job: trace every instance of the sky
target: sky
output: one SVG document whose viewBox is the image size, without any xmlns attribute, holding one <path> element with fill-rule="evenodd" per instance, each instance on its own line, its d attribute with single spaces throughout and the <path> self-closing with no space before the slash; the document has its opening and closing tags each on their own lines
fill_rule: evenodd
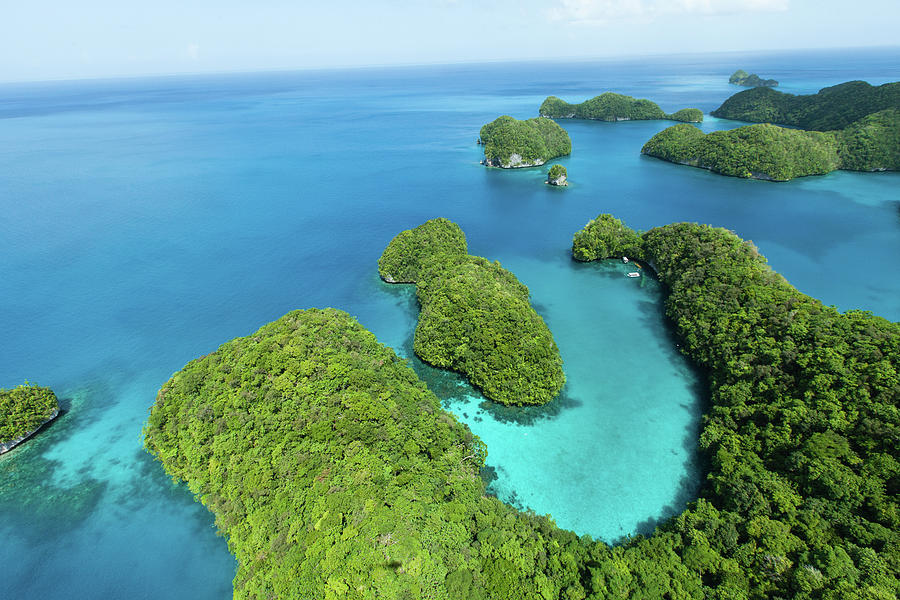
<svg viewBox="0 0 900 600">
<path fill-rule="evenodd" d="M 305 0 L 21 0 L 6 0 L 0 21 L 0 81 L 94 78 L 162 74 L 544 59 L 580 59 L 660 54 L 899 45 L 896 23 L 900 23 L 900 0 L 601 0 L 329 0 L 313 3 Z"/>
</svg>

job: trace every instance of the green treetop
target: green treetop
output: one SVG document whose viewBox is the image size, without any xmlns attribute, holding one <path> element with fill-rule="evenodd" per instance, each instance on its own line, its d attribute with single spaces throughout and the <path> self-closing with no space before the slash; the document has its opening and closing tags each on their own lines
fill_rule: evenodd
<svg viewBox="0 0 900 600">
<path fill-rule="evenodd" d="M 508 168 L 539 166 L 551 159 L 571 153 L 571 140 L 567 132 L 552 120 L 544 118 L 536 118 L 520 121 L 508 116 L 502 116 L 489 123 L 484 125 L 480 132 L 480 140 L 484 145 L 485 158 L 484 163 L 489 166 Z"/>
<path fill-rule="evenodd" d="M 567 171 L 565 167 L 556 163 L 549 168 L 547 182 L 553 185 L 560 185 L 564 186 L 567 185 Z"/>
<path fill-rule="evenodd" d="M 667 114 L 655 103 L 646 99 L 638 99 L 628 96 L 611 92 L 607 92 L 579 104 L 571 104 L 553 96 L 546 98 L 540 107 L 539 112 L 541 116 L 553 118 L 572 118 L 611 121 L 632 120 L 651 120 L 662 119 L 692 122 L 701 122 L 703 117 L 702 112 L 698 109 L 682 109 L 673 114 Z"/>
<path fill-rule="evenodd" d="M 506 404 L 517 405 L 546 403 L 555 397 L 565 382 L 559 351 L 547 326 L 530 304 L 528 288 L 500 265 L 465 253 L 465 239 L 457 225 L 443 219 L 436 219 L 414 229 L 402 232 L 392 240 L 379 261 L 379 271 L 393 273 L 396 265 L 414 265 L 401 280 L 416 282 L 421 311 L 414 338 L 414 351 L 425 363 L 461 372 L 490 399 Z M 437 228 L 449 234 L 451 252 L 446 251 L 448 244 L 430 244 Z"/>
<path fill-rule="evenodd" d="M 841 131 L 831 132 L 807 131 L 780 127 L 768 124 L 760 124 L 704 134 L 696 128 L 686 124 L 673 126 L 653 136 L 642 149 L 642 153 L 676 163 L 709 169 L 720 174 L 741 177 L 784 181 L 801 176 L 823 174 L 839 169 L 874 171 L 900 169 L 900 109 L 890 109 L 870 115 Z"/>
<path fill-rule="evenodd" d="M 435 218 L 413 229 L 406 230 L 395 236 L 378 260 L 379 273 L 382 279 L 391 283 L 415 283 L 418 279 L 424 263 L 436 256 L 445 254 L 467 256 L 467 245 L 465 235 L 457 224 L 443 218 Z"/>
<path fill-rule="evenodd" d="M 11 389 L 0 389 L 0 444 L 6 443 L 31 433 L 55 414 L 59 409 L 57 398 L 53 391 L 49 388 L 27 383 Z"/>
<path fill-rule="evenodd" d="M 839 130 L 870 114 L 892 108 L 900 108 L 900 81 L 879 86 L 873 86 L 863 81 L 851 81 L 823 89 L 812 95 L 794 95 L 767 88 L 756 88 L 739 92 L 729 98 L 711 114 L 715 117 L 754 122 L 766 122 L 819 131 Z"/>
</svg>

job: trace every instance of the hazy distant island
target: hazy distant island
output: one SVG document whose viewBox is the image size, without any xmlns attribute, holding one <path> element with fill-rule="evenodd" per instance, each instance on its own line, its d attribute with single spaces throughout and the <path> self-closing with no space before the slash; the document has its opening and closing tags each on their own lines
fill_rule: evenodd
<svg viewBox="0 0 900 600">
<path fill-rule="evenodd" d="M 754 246 L 724 229 L 680 222 L 638 234 L 610 215 L 599 215 L 573 243 L 573 256 L 604 258 L 626 252 L 653 264 L 666 291 L 665 306 L 683 352 L 706 372 L 708 407 L 697 442 L 709 466 L 699 498 L 677 516 L 660 523 L 651 537 L 635 536 L 614 547 L 557 527 L 551 519 L 515 509 L 488 495 L 478 470 L 485 465 L 486 446 L 442 406 L 407 364 L 345 312 L 332 309 L 295 311 L 186 365 L 161 388 L 144 431 L 146 447 L 211 510 L 238 563 L 233 598 L 433 598 L 441 600 L 519 598 L 795 598 L 799 600 L 893 598 L 900 589 L 894 558 L 900 539 L 896 449 L 900 426 L 896 405 L 900 375 L 900 325 L 862 311 L 841 312 L 797 291 L 767 265 Z M 462 238 L 446 223 L 437 223 L 424 236 L 408 235 L 385 267 L 393 279 L 419 278 L 418 285 L 431 285 L 427 271 L 467 259 L 457 251 Z M 454 257 L 431 264 L 431 254 L 417 241 L 434 240 Z M 451 314 L 445 326 L 476 324 Z"/>
<path fill-rule="evenodd" d="M 729 79 L 729 83 L 746 87 L 774 87 L 778 86 L 778 81 L 771 79 L 764 79 L 756 74 L 749 74 L 741 68 L 732 74 Z"/>
<path fill-rule="evenodd" d="M 680 164 L 703 168 L 725 175 L 776 181 L 786 181 L 796 177 L 825 174 L 838 169 L 865 171 L 900 170 L 900 108 L 881 111 L 867 116 L 838 131 L 820 132 L 786 128 L 768 124 L 759 124 L 705 134 L 692 125 L 680 124 L 666 129 L 652 137 L 642 148 L 641 153 Z"/>
<path fill-rule="evenodd" d="M 865 81 L 851 81 L 821 89 L 818 93 L 809 95 L 794 95 L 767 88 L 756 88 L 739 92 L 730 97 L 718 108 L 710 113 L 714 117 L 753 122 L 781 124 L 808 130 L 829 131 L 843 129 L 852 123 L 870 114 L 891 108 L 900 108 L 900 82 L 889 83 L 874 87 Z"/>
<path fill-rule="evenodd" d="M 567 170 L 563 165 L 555 164 L 551 166 L 548 172 L 546 183 L 550 185 L 563 187 L 568 185 Z"/>
<path fill-rule="evenodd" d="M 656 103 L 646 99 L 636 99 L 630 96 L 607 92 L 578 104 L 571 104 L 554 96 L 547 97 L 540 106 L 539 113 L 542 117 L 559 118 L 569 118 L 611 121 L 642 120 L 672 120 L 686 122 L 703 122 L 703 112 L 693 107 L 682 109 L 672 114 L 665 113 Z"/>
<path fill-rule="evenodd" d="M 7 452 L 29 438 L 59 414 L 59 406 L 57 398 L 53 391 L 49 388 L 27 383 L 12 389 L 0 389 L 0 454 Z"/>
<path fill-rule="evenodd" d="M 378 262 L 379 273 L 385 281 L 415 283 L 421 309 L 414 339 L 414 352 L 424 361 L 434 366 L 461 372 L 490 399 L 509 405 L 544 404 L 555 397 L 565 382 L 559 351 L 547 326 L 529 303 L 529 289 L 498 263 L 468 254 L 465 237 L 458 225 L 446 219 L 433 219 L 413 229 L 403 231 L 391 241 Z"/>
<path fill-rule="evenodd" d="M 479 143 L 483 144 L 485 157 L 483 164 L 494 167 L 507 168 L 518 168 L 539 166 L 554 158 L 571 153 L 571 140 L 567 132 L 551 119 L 539 117 L 521 121 L 509 116 L 504 115 L 483 126 L 480 131 Z"/>
</svg>

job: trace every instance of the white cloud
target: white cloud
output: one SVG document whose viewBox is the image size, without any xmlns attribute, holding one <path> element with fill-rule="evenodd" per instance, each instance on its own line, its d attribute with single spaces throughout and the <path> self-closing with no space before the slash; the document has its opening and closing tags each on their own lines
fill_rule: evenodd
<svg viewBox="0 0 900 600">
<path fill-rule="evenodd" d="M 188 44 L 186 49 L 187 55 L 190 59 L 195 61 L 199 59 L 200 46 L 197 42 Z"/>
<path fill-rule="evenodd" d="M 680 15 L 730 15 L 751 12 L 787 11 L 789 0 L 557 0 L 556 5 L 549 10 L 551 19 L 586 24 L 598 24 L 621 20 L 652 20 L 662 17 Z"/>
</svg>

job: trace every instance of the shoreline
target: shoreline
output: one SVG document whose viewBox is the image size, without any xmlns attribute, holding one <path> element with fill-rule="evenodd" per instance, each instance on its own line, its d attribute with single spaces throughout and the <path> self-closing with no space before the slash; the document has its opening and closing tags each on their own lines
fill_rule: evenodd
<svg viewBox="0 0 900 600">
<path fill-rule="evenodd" d="M 49 417 L 34 429 L 20 437 L 9 441 L 0 443 L 0 456 L 12 450 L 29 439 L 36 434 L 43 428 L 58 417 L 60 413 L 60 409 L 58 407 Z"/>
</svg>

